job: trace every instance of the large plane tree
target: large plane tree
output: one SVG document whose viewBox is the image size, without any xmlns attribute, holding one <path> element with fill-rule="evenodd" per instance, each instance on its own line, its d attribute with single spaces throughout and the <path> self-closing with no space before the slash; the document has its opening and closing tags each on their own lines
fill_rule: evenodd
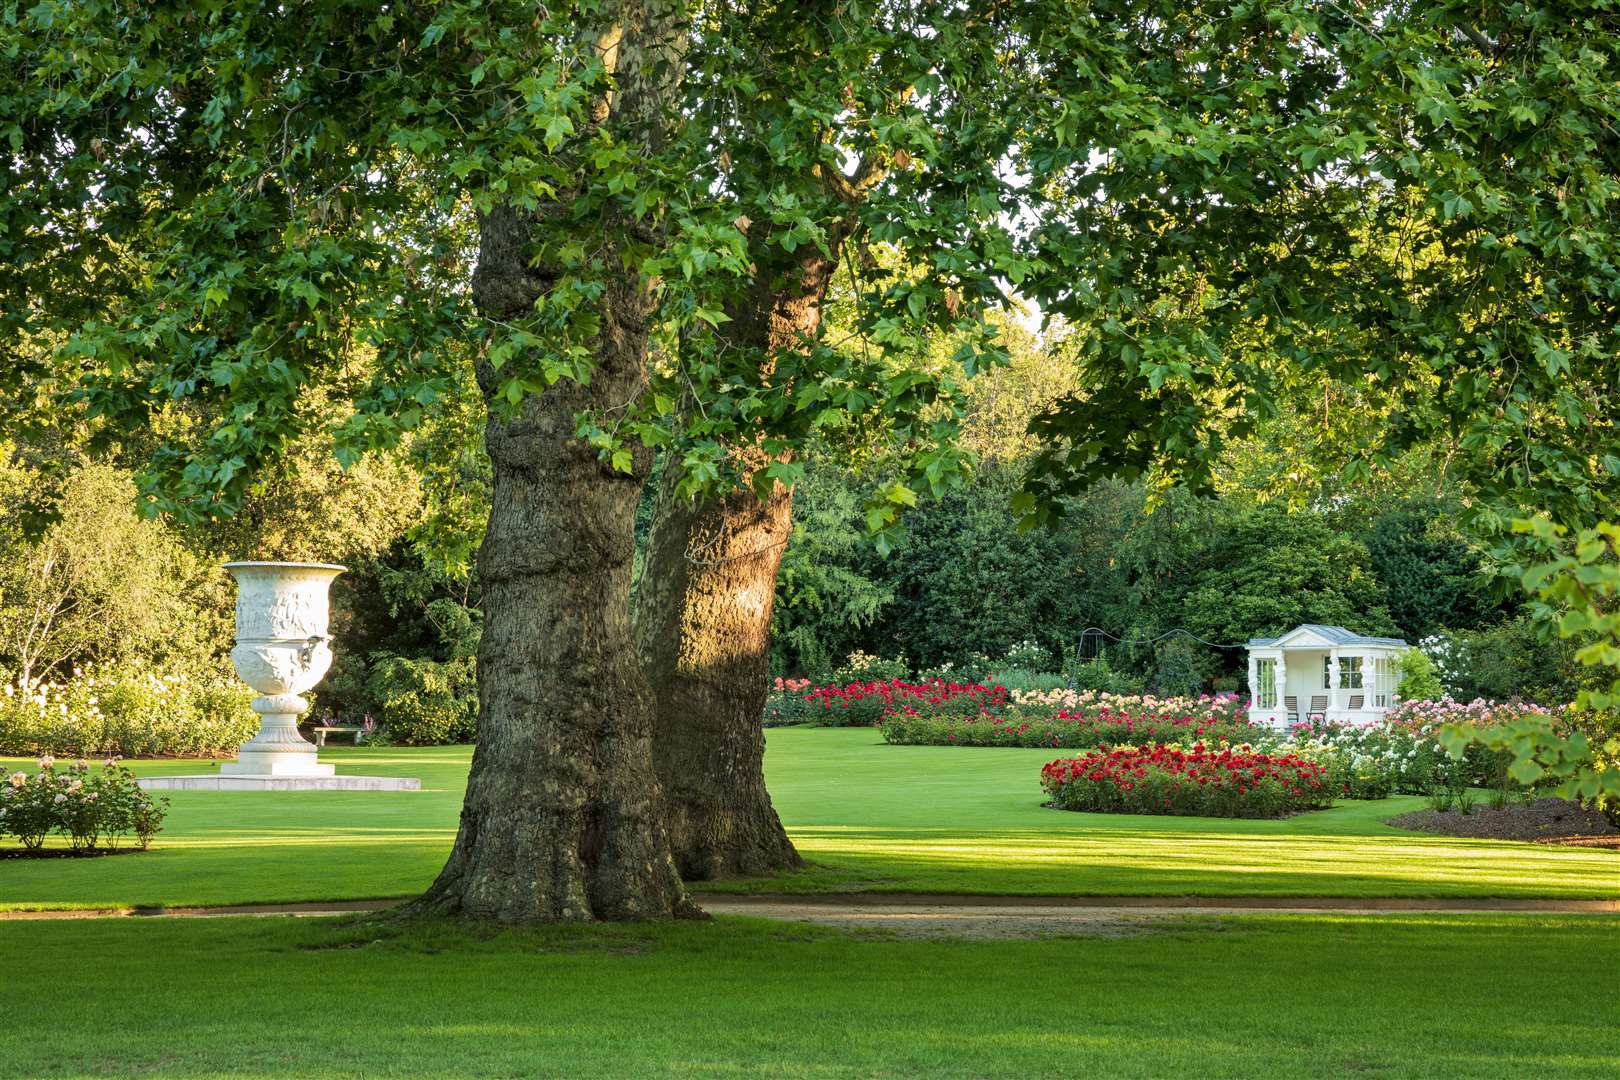
<svg viewBox="0 0 1620 1080">
<path fill-rule="evenodd" d="M 957 334 L 963 375 L 998 357 L 983 313 L 1018 291 L 1064 319 L 1084 354 L 1086 385 L 1039 424 L 1047 446 L 1023 508 L 1036 521 L 1064 490 L 1098 475 L 1152 469 L 1196 482 L 1214 454 L 1286 396 L 1313 395 L 1390 418 L 1387 437 L 1343 450 L 1355 469 L 1420 438 L 1456 437 L 1477 463 L 1468 480 L 1483 501 L 1538 491 L 1573 514 L 1614 492 L 1615 198 L 1614 17 L 1604 2 L 1512 5 L 1275 2 L 743 3 L 149 3 L 45 1 L 1 17 L 0 128 L 10 166 L 0 187 L 0 282 L 8 414 L 46 399 L 81 411 L 106 443 L 141 433 L 146 506 L 180 516 L 229 515 L 256 474 L 297 436 L 328 427 L 340 458 L 394 441 L 440 402 L 470 365 L 485 396 L 495 495 L 479 563 L 485 586 L 480 733 L 457 842 L 423 909 L 502 921 L 672 916 L 694 911 L 679 878 L 771 869 L 795 859 L 762 787 L 759 721 L 771 596 L 802 445 L 828 428 L 861 428 L 889 462 L 866 521 L 883 544 L 921 491 L 948 487 L 963 465 L 952 441 L 951 377 L 925 359 L 930 334 Z M 635 506 L 656 449 L 667 461 L 634 624 L 629 601 Z M 856 283 L 859 345 L 827 339 L 820 308 L 836 273 Z M 340 418 L 308 407 L 313 386 L 349 406 Z"/>
</svg>

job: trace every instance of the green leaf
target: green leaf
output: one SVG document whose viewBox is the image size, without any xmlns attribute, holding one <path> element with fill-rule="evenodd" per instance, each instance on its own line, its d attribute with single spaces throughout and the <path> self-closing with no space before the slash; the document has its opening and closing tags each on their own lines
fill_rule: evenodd
<svg viewBox="0 0 1620 1080">
<path fill-rule="evenodd" d="M 1509 766 L 1509 774 L 1519 783 L 1525 785 L 1533 784 L 1544 775 L 1545 770 L 1531 758 L 1525 757 L 1518 757 Z"/>
</svg>

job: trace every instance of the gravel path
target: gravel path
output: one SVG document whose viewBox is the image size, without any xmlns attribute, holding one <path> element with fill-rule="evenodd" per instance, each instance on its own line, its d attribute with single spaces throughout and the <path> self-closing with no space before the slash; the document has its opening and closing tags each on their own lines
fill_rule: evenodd
<svg viewBox="0 0 1620 1080">
<path fill-rule="evenodd" d="M 709 893 L 697 897 L 705 910 L 714 915 L 741 915 L 854 929 L 875 930 L 898 937 L 1035 938 L 1059 935 L 1115 935 L 1137 932 L 1154 922 L 1205 915 L 1336 913 L 1366 915 L 1396 912 L 1477 913 L 1620 914 L 1620 900 L 1275 898 L 1271 897 L 996 897 L 918 894 L 848 894 L 805 896 L 747 896 Z M 25 911 L 0 913 L 0 919 L 66 919 L 117 916 L 183 918 L 238 916 L 327 916 L 387 910 L 398 901 L 357 901 L 353 902 L 193 908 L 74 911 Z"/>
</svg>

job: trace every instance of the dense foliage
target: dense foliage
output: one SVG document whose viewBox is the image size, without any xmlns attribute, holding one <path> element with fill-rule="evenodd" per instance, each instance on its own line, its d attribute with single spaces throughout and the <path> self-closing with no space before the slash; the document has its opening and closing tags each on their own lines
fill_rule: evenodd
<svg viewBox="0 0 1620 1080">
<path fill-rule="evenodd" d="M 227 554 L 311 554 L 356 564 L 339 591 L 339 659 L 319 706 L 344 718 L 430 716 L 423 738 L 472 705 L 466 649 L 439 638 L 431 603 L 477 606 L 463 575 L 488 503 L 471 356 L 490 349 L 497 401 L 585 372 L 605 205 L 664 230 L 636 253 L 661 284 L 659 324 L 681 340 L 633 423 L 586 429 L 614 463 L 626 433 L 671 440 L 695 477 L 729 468 L 726 442 L 758 433 L 845 453 L 880 416 L 900 435 L 925 435 L 946 390 L 967 403 L 959 445 L 996 466 L 940 503 L 910 508 L 912 472 L 945 492 L 961 461 L 945 447 L 776 470 L 799 483 L 799 519 L 777 591 L 776 669 L 820 676 L 858 647 L 958 669 L 1032 634 L 1065 667 L 1091 625 L 1125 637 L 1089 675 L 1115 689 L 1236 687 L 1237 654 L 1158 635 L 1180 626 L 1221 645 L 1311 620 L 1420 637 L 1446 630 L 1470 660 L 1453 693 L 1564 699 L 1578 691 L 1571 664 L 1486 592 L 1477 544 L 1529 490 L 1565 521 L 1605 505 L 1615 486 L 1612 374 L 1615 308 L 1613 10 L 1603 2 L 1348 9 L 1304 3 L 999 7 L 978 22 L 926 5 L 735 25 L 719 10 L 694 30 L 689 124 L 654 161 L 585 120 L 602 66 L 574 61 L 573 37 L 592 6 L 380 8 L 326 0 L 294 20 L 251 7 L 39 3 L 11 14 L 0 113 L 13 165 L 1 195 L 6 418 L 34 433 L 88 421 L 118 476 L 59 476 L 0 520 L 0 627 L 21 627 L 51 605 L 67 552 L 117 551 L 73 578 L 74 616 L 55 623 L 65 653 L 0 639 L 0 666 L 24 677 L 64 678 L 71 663 L 156 652 L 218 655 L 228 633 L 228 589 L 194 570 Z M 748 268 L 814 248 L 849 260 L 834 341 L 774 371 L 714 347 Z M 554 289 L 522 324 L 491 325 L 467 305 L 475 211 L 514 191 L 526 205 L 578 188 L 586 204 L 557 225 Z M 1288 495 L 1298 512 L 1089 481 L 1158 467 L 1159 473 Z M 176 535 L 107 511 L 139 470 L 144 500 L 193 517 L 235 508 L 233 530 Z M 1005 285 L 1041 303 L 1048 334 L 1037 343 L 1003 320 L 992 345 L 973 326 Z M 876 172 L 859 239 L 840 231 L 850 195 L 828 174 L 869 152 Z M 1033 513 L 1063 518 L 1055 531 L 1018 535 L 1004 511 L 1035 451 Z M 392 574 L 426 578 L 432 565 L 450 572 L 404 599 L 377 599 Z M 858 540 L 873 523 L 894 544 L 903 517 L 911 535 L 888 561 Z M 814 64 L 772 72 L 738 57 L 787 56 L 809 41 Z M 1405 479 L 1382 509 L 1350 498 L 1392 472 Z M 1009 362 L 968 387 L 949 387 L 965 360 Z M 681 377 L 709 404 L 701 423 L 674 406 Z M 61 457 L 50 441 L 8 449 L 8 460 Z M 19 531 L 37 503 L 52 533 Z M 1010 35 L 1027 65 L 998 64 Z"/>
<path fill-rule="evenodd" d="M 228 597 L 210 578 L 216 574 L 174 530 L 137 516 L 134 483 L 129 472 L 107 465 L 66 466 L 59 460 L 45 461 L 27 448 L 0 439 L 0 668 L 24 684 L 65 678 L 72 669 L 94 661 L 150 664 L 161 670 L 200 669 L 216 656 L 221 632 L 229 625 L 221 610 Z"/>
<path fill-rule="evenodd" d="M 1054 152 L 1049 165 L 1086 174 L 1088 194 L 1041 223 L 1048 250 L 1058 254 L 1077 231 L 1110 245 L 1090 276 L 1067 275 L 1060 255 L 1025 290 L 1087 330 L 1080 347 L 1087 383 L 1098 389 L 1059 402 L 1038 424 L 1044 448 L 1025 505 L 1034 519 L 1061 512 L 1060 497 L 1104 476 L 1140 471 L 1207 482 L 1232 437 L 1250 437 L 1279 401 L 1313 402 L 1321 421 L 1294 448 L 1296 477 L 1320 464 L 1354 483 L 1416 444 L 1444 445 L 1476 531 L 1501 531 L 1509 518 L 1535 509 L 1569 525 L 1608 517 L 1620 488 L 1613 367 L 1620 345 L 1620 141 L 1613 136 L 1619 115 L 1620 15 L 1609 0 L 1544 0 L 1488 5 L 1441 3 L 1158 5 L 1147 40 L 1186 46 L 1153 93 L 1124 85 L 1102 113 L 1131 132 L 1094 172 L 1084 166 L 1090 146 Z M 1244 40 L 1244 16 L 1267 18 L 1278 31 L 1260 44 Z M 1063 65 L 1054 80 L 1065 89 L 1092 77 L 1086 65 Z M 1095 408 L 1099 393 L 1137 388 L 1118 408 Z M 1084 19 L 1052 36 L 1085 37 Z M 1177 38 L 1183 20 L 1200 28 L 1192 41 Z"/>
<path fill-rule="evenodd" d="M 1046 529 L 1022 533 L 1006 512 L 1014 476 L 989 469 L 957 492 L 909 512 L 910 534 L 889 559 L 849 540 L 859 527 L 851 508 L 860 500 L 844 491 L 862 479 L 823 462 L 811 468 L 777 600 L 773 650 L 778 673 L 825 679 L 839 657 L 856 650 L 907 657 L 920 670 L 976 678 L 1018 666 L 1006 654 L 1027 637 L 1046 655 L 1041 669 L 1062 672 L 1076 685 L 1129 693 L 1147 688 L 1178 694 L 1238 688 L 1244 669 L 1241 643 L 1307 622 L 1338 623 L 1366 633 L 1409 635 L 1433 622 L 1396 622 L 1393 610 L 1447 610 L 1453 640 L 1503 641 L 1505 662 L 1474 664 L 1455 692 L 1507 698 L 1517 694 L 1550 700 L 1574 694 L 1577 665 L 1561 662 L 1517 619 L 1512 599 L 1489 602 L 1491 558 L 1485 548 L 1456 538 L 1456 507 L 1436 500 L 1416 478 L 1404 499 L 1374 510 L 1262 505 L 1240 492 L 1211 498 L 1169 492 L 1153 507 L 1143 487 L 1105 483 L 1067 501 L 1065 514 Z M 828 585 L 810 601 L 802 583 L 812 579 Z M 1431 543 L 1446 555 L 1422 562 Z M 1418 518 L 1426 522 L 1422 542 L 1413 539 Z M 1385 534 L 1394 530 L 1413 554 Z M 843 603 L 858 598 L 858 617 Z"/>
<path fill-rule="evenodd" d="M 1605 522 L 1571 537 L 1564 528 L 1542 517 L 1515 523 L 1547 560 L 1525 570 L 1523 584 L 1537 593 L 1545 614 L 1556 616 L 1561 636 L 1585 639 L 1575 656 L 1595 674 L 1594 683 L 1580 692 L 1563 723 L 1550 723 L 1543 717 L 1518 717 L 1480 730 L 1453 724 L 1442 728 L 1441 739 L 1455 758 L 1478 743 L 1511 755 L 1510 775 L 1523 784 L 1534 783 L 1558 795 L 1590 801 L 1613 819 L 1620 818 L 1620 615 L 1615 606 L 1620 597 L 1620 525 Z"/>
</svg>

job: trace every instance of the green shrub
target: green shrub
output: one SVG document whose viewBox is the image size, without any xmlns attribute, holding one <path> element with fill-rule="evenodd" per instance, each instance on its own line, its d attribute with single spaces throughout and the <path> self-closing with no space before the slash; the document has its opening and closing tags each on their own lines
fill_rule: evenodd
<svg viewBox="0 0 1620 1080">
<path fill-rule="evenodd" d="M 445 661 L 403 657 L 378 652 L 372 655 L 367 687 L 381 714 L 381 725 L 389 742 L 407 745 L 428 745 L 471 741 L 476 737 L 478 708 L 475 660 L 471 656 Z"/>
<path fill-rule="evenodd" d="M 1067 687 L 1067 681 L 1062 675 L 1020 668 L 1007 668 L 1002 670 L 989 673 L 984 680 L 985 685 L 999 685 L 1010 691 L 1047 691 Z"/>
<path fill-rule="evenodd" d="M 1143 680 L 1115 669 L 1104 655 L 1099 655 L 1092 659 L 1074 662 L 1067 671 L 1069 683 L 1076 691 L 1094 690 L 1101 693 L 1125 695 L 1140 694 L 1144 688 Z"/>
<path fill-rule="evenodd" d="M 71 682 L 5 686 L 0 692 L 0 754 L 151 757 L 162 756 L 217 756 L 232 753 L 258 730 L 259 718 L 249 707 L 255 693 L 231 676 L 212 672 L 197 675 L 152 673 L 127 664 L 79 671 Z"/>
<path fill-rule="evenodd" d="M 1396 693 L 1402 701 L 1421 701 L 1441 698 L 1445 693 L 1434 664 L 1430 657 L 1420 649 L 1410 649 L 1400 655 L 1396 664 L 1400 677 Z"/>
<path fill-rule="evenodd" d="M 1620 775 L 1620 712 L 1585 709 L 1571 709 L 1564 720 L 1568 733 L 1580 735 L 1586 739 L 1593 770 L 1599 774 Z M 1591 804 L 1605 815 L 1615 826 L 1620 826 L 1620 794 L 1600 793 L 1589 797 Z"/>
</svg>

